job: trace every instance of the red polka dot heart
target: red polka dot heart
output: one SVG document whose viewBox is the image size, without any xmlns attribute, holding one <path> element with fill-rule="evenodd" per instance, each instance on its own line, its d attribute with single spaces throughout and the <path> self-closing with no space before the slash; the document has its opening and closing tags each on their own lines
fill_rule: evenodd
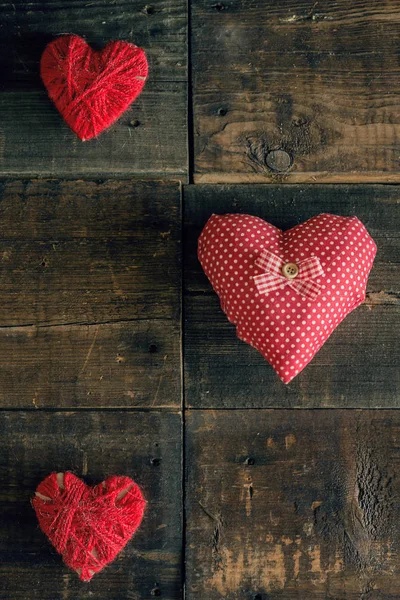
<svg viewBox="0 0 400 600">
<path fill-rule="evenodd" d="M 366 284 L 376 252 L 376 245 L 358 218 L 321 214 L 285 232 L 257 217 L 239 214 L 211 215 L 201 234 L 198 246 L 198 256 L 203 269 L 220 299 L 222 308 L 231 322 L 235 324 L 238 337 L 258 350 L 268 360 L 284 383 L 289 383 L 310 361 L 342 320 L 365 299 Z"/>
</svg>

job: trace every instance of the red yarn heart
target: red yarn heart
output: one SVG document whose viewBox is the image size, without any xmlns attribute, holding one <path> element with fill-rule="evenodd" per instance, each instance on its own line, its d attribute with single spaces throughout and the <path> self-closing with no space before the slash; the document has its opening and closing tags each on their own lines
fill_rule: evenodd
<svg viewBox="0 0 400 600">
<path fill-rule="evenodd" d="M 82 581 L 88 581 L 114 559 L 127 543 L 141 523 L 146 503 L 139 487 L 132 479 L 124 476 L 114 476 L 93 487 L 89 487 L 71 472 L 64 473 L 52 473 L 39 484 L 32 502 L 41 528 L 55 548 L 62 556 L 66 565 L 77 572 Z"/>
<path fill-rule="evenodd" d="M 57 38 L 46 47 L 41 58 L 41 76 L 49 95 L 66 122 L 81 140 L 88 140 L 96 136 L 118 119 L 140 93 L 145 83 L 148 73 L 148 64 L 144 51 L 133 44 L 123 41 L 111 41 L 102 50 L 93 51 L 83 39 L 76 35 L 64 35 Z"/>
<path fill-rule="evenodd" d="M 271 364 L 284 383 L 288 383 L 307 365 L 341 321 L 364 300 L 367 280 L 376 252 L 376 245 L 361 222 L 355 217 L 349 218 L 326 214 L 319 215 L 285 232 L 257 217 L 239 214 L 211 215 L 199 239 L 198 256 L 204 270 L 220 299 L 222 308 L 231 322 L 235 324 L 238 337 L 256 348 Z"/>
</svg>

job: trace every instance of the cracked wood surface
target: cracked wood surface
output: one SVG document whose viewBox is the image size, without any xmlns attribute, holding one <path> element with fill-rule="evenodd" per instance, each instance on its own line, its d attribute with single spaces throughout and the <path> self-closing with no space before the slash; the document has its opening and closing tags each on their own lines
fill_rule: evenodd
<svg viewBox="0 0 400 600">
<path fill-rule="evenodd" d="M 181 421 L 178 412 L 155 411 L 104 411 L 66 412 L 26 411 L 0 412 L 0 473 L 2 484 L 0 522 L 0 549 L 2 556 L 0 567 L 0 600 L 74 600 L 86 598 L 97 600 L 145 599 L 158 595 L 169 600 L 181 599 L 181 528 L 182 506 L 179 501 L 181 490 Z M 63 564 L 61 559 L 40 530 L 30 501 L 39 482 L 52 471 L 62 472 L 70 470 L 93 486 L 113 474 L 131 476 L 140 486 L 148 503 L 143 522 L 131 541 L 106 571 L 94 578 L 88 586 Z"/>
<path fill-rule="evenodd" d="M 340 0 L 334 3 L 327 0 L 286 0 L 279 2 L 228 0 L 217 2 L 201 0 L 192 3 L 191 31 L 192 35 L 194 140 L 195 149 L 194 174 L 195 183 L 292 182 L 356 182 L 400 182 L 398 142 L 400 127 L 398 62 L 400 10 L 397 0 L 379 2 Z"/>
<path fill-rule="evenodd" d="M 399 347 L 398 324 L 400 307 L 399 248 L 399 193 L 396 186 L 296 186 L 228 185 L 224 186 L 196 185 L 184 189 L 185 337 L 186 405 L 194 408 L 331 407 L 395 407 L 399 405 L 399 376 L 398 361 Z M 220 214 L 234 212 L 256 215 L 283 229 L 287 229 L 317 214 L 325 212 L 348 216 L 357 215 L 367 228 L 378 245 L 377 256 L 370 276 L 365 303 L 346 318 L 333 333 L 308 366 L 287 386 L 283 385 L 265 359 L 254 349 L 237 339 L 234 326 L 229 323 L 197 259 L 197 238 L 212 212 Z"/>
<path fill-rule="evenodd" d="M 186 179 L 187 173 L 187 9 L 184 0 L 158 0 L 152 5 L 140 0 L 100 0 L 86 2 L 71 0 L 67 3 L 57 0 L 53 2 L 5 2 L 0 5 L 0 29 L 5 50 L 0 57 L 1 84 L 0 89 L 0 174 L 11 176 L 65 176 L 69 177 L 92 176 L 112 176 L 118 174 L 167 177 Z M 149 63 L 149 76 L 142 94 L 121 117 L 117 122 L 97 138 L 83 144 L 68 127 L 48 97 L 39 75 L 39 59 L 48 42 L 63 33 L 74 33 L 82 36 L 95 49 L 102 48 L 109 40 L 127 40 L 145 49 Z"/>
<path fill-rule="evenodd" d="M 188 411 L 186 419 L 187 488 L 187 591 L 189 600 L 288 600 L 304 598 L 346 600 L 394 600 L 398 598 L 399 580 L 399 480 L 394 476 L 398 468 L 400 419 L 397 411 L 315 410 L 292 411 L 280 410 L 212 411 Z"/>
<path fill-rule="evenodd" d="M 0 269 L 1 274 L 0 353 L 0 407 L 123 407 L 180 406 L 180 192 L 178 184 L 162 182 L 99 181 L 95 182 L 42 180 L 8 181 L 0 184 Z"/>
</svg>

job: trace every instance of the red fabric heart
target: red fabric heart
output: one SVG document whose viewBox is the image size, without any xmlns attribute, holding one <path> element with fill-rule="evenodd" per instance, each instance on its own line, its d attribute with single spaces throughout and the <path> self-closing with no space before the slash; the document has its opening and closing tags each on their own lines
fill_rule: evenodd
<svg viewBox="0 0 400 600">
<path fill-rule="evenodd" d="M 148 73 L 148 64 L 144 51 L 133 44 L 123 41 L 111 41 L 102 50 L 93 51 L 83 39 L 76 35 L 63 35 L 52 41 L 44 50 L 40 66 L 41 76 L 49 95 L 66 122 L 81 140 L 88 140 L 96 136 L 118 119 L 140 93 L 145 83 Z"/>
<path fill-rule="evenodd" d="M 77 572 L 82 581 L 88 581 L 115 558 L 127 543 L 141 523 L 146 503 L 139 487 L 132 479 L 122 476 L 114 476 L 93 487 L 89 487 L 81 480 L 70 472 L 64 473 L 52 473 L 39 484 L 32 502 L 41 528 L 55 548 L 62 556 L 66 565 Z"/>
<path fill-rule="evenodd" d="M 366 284 L 376 252 L 376 245 L 361 222 L 355 217 L 348 218 L 327 214 L 319 215 L 285 232 L 257 217 L 239 214 L 211 215 L 199 238 L 198 255 L 201 265 L 220 299 L 222 308 L 231 322 L 235 324 L 238 337 L 254 347 L 268 360 L 284 383 L 288 383 L 307 365 L 341 321 L 365 299 Z"/>
</svg>

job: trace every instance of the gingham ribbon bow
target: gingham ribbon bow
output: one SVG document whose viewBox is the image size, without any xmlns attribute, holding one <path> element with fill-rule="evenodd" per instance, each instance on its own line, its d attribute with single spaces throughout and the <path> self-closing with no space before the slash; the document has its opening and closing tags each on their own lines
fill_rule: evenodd
<svg viewBox="0 0 400 600">
<path fill-rule="evenodd" d="M 267 294 L 275 290 L 281 289 L 288 285 L 302 295 L 314 300 L 321 292 L 322 286 L 315 281 L 315 279 L 324 275 L 324 272 L 318 258 L 314 256 L 307 258 L 296 263 L 298 270 L 296 277 L 292 279 L 285 277 L 282 270 L 283 266 L 287 263 L 280 257 L 265 249 L 264 249 L 255 261 L 256 266 L 266 271 L 253 277 L 257 289 L 260 294 Z"/>
</svg>

